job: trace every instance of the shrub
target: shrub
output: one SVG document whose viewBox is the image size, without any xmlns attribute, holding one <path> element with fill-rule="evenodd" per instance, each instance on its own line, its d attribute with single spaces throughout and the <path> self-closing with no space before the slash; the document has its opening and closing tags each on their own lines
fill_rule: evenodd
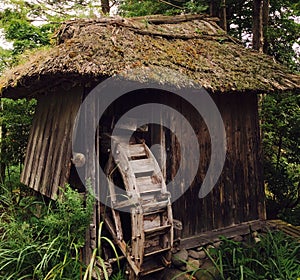
<svg viewBox="0 0 300 280">
<path fill-rule="evenodd" d="M 80 260 L 80 249 L 84 244 L 84 236 L 92 214 L 94 201 L 92 194 L 88 195 L 85 203 L 82 197 L 68 186 L 66 186 L 65 190 L 60 198 L 55 202 L 46 203 L 43 199 L 39 199 L 33 196 L 27 196 L 23 197 L 17 202 L 15 193 L 6 191 L 0 198 L 0 230 L 1 234 L 0 247 L 0 279 L 79 279 L 80 270 L 82 267 Z"/>
</svg>

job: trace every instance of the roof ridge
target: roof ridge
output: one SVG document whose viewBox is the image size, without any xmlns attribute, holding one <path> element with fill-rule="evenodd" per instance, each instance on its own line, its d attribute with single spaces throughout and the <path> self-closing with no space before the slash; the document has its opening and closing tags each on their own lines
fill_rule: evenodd
<svg viewBox="0 0 300 280">
<path fill-rule="evenodd" d="M 124 18 L 119 16 L 111 17 L 104 17 L 96 19 L 78 19 L 64 22 L 53 37 L 53 38 L 57 40 L 57 44 L 61 44 L 67 39 L 79 34 L 82 27 L 101 25 L 102 26 L 114 25 L 124 27 L 134 32 L 142 35 L 159 36 L 169 39 L 180 39 L 184 40 L 195 39 L 211 39 L 215 40 L 217 38 L 222 41 L 229 41 L 240 44 L 242 43 L 238 40 L 233 38 L 226 33 L 222 28 L 217 25 L 216 18 L 211 18 L 207 15 L 201 14 L 186 14 L 182 15 L 172 16 L 159 15 L 139 17 L 129 18 Z M 171 32 L 157 26 L 165 24 L 167 25 L 185 23 L 183 22 L 195 21 L 202 22 L 211 32 L 206 33 L 196 28 L 193 32 L 186 33 L 180 32 Z"/>
</svg>

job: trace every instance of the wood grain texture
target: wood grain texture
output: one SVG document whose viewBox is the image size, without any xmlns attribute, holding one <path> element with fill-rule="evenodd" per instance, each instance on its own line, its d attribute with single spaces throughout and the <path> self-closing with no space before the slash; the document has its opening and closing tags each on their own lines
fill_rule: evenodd
<svg viewBox="0 0 300 280">
<path fill-rule="evenodd" d="M 63 187 L 68 181 L 71 164 L 71 156 L 72 150 L 71 145 L 72 131 L 77 111 L 81 103 L 82 96 L 82 92 L 79 87 L 68 92 L 64 92 L 54 95 L 39 96 L 36 112 L 34 118 L 27 149 L 25 162 L 23 171 L 21 175 L 21 182 L 33 189 L 50 198 L 55 199 L 58 193 L 59 187 Z"/>
<path fill-rule="evenodd" d="M 258 118 L 257 95 L 242 95 L 226 94 L 212 96 L 220 111 L 224 124 L 226 133 L 227 151 L 224 168 L 217 183 L 209 195 L 202 199 L 198 199 L 198 193 L 206 173 L 210 161 L 213 156 L 210 145 L 210 138 L 207 127 L 204 122 L 191 107 L 179 102 L 169 104 L 187 118 L 193 127 L 198 139 L 200 154 L 191 156 L 199 156 L 200 161 L 198 171 L 193 183 L 181 197 L 172 204 L 174 218 L 183 222 L 183 231 L 175 231 L 175 238 L 187 238 L 196 234 L 257 219 L 265 219 L 265 207 L 261 157 L 259 122 Z M 172 180 L 177 172 L 180 159 L 180 145 L 175 135 L 166 135 L 167 143 L 168 157 L 167 179 Z M 189 170 L 191 160 L 185 159 L 182 167 Z M 183 126 L 181 131 L 177 132 L 189 137 Z M 169 116 L 171 126 L 175 120 L 173 116 Z M 192 149 L 192 144 L 188 148 Z"/>
</svg>

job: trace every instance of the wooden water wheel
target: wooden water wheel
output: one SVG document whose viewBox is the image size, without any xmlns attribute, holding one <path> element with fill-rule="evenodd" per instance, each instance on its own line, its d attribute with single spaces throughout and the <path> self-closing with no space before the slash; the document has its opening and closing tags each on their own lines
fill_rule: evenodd
<svg viewBox="0 0 300 280">
<path fill-rule="evenodd" d="M 153 154 L 145 143 L 125 143 L 116 138 L 112 138 L 112 148 L 106 168 L 107 176 L 109 180 L 109 194 L 111 205 L 111 214 L 104 217 L 107 226 L 115 241 L 126 258 L 134 274 L 133 279 L 162 270 L 170 264 L 171 250 L 173 242 L 173 218 L 170 198 L 170 194 L 167 190 L 163 176 L 159 166 Z M 126 194 L 121 196 L 117 195 L 114 188 L 114 175 L 117 171 L 123 183 Z M 127 221 L 122 218 L 125 209 L 129 217 Z M 131 227 L 128 239 L 128 230 L 125 232 L 130 220 Z"/>
</svg>

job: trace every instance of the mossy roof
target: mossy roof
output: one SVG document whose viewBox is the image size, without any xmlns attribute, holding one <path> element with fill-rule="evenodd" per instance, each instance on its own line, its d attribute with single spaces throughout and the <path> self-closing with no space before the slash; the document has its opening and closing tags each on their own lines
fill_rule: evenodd
<svg viewBox="0 0 300 280">
<path fill-rule="evenodd" d="M 220 93 L 227 92 L 247 92 L 258 93 L 274 91 L 300 90 L 300 76 L 290 73 L 287 68 L 277 62 L 271 57 L 243 47 L 241 43 L 226 34 L 217 24 L 215 19 L 199 15 L 181 15 L 172 17 L 164 16 L 143 17 L 127 19 L 118 17 L 87 20 L 75 20 L 64 23 L 56 34 L 56 45 L 49 49 L 39 51 L 30 56 L 26 62 L 6 72 L 0 80 L 2 96 L 16 98 L 26 96 L 32 96 L 60 85 L 65 82 L 70 84 L 87 86 L 114 75 L 125 73 L 135 70 L 138 75 L 128 75 L 128 79 L 135 79 L 145 82 L 153 80 L 161 84 L 170 83 L 181 88 L 185 83 L 179 76 L 183 76 L 202 86 L 210 92 Z M 171 77 L 170 72 L 179 74 Z"/>
</svg>

